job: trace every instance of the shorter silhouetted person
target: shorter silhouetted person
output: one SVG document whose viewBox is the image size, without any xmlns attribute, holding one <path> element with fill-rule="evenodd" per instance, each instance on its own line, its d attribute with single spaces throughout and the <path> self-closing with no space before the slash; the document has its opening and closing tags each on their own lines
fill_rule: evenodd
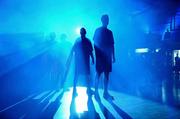
<svg viewBox="0 0 180 119">
<path fill-rule="evenodd" d="M 108 90 L 109 74 L 112 70 L 112 62 L 115 62 L 114 44 L 114 40 L 112 31 L 107 28 L 107 27 L 109 23 L 109 19 L 108 15 L 103 15 L 101 18 L 102 25 L 101 27 L 96 29 L 93 40 L 94 40 L 94 44 L 96 59 L 96 70 L 97 74 L 96 75 L 95 92 L 95 98 L 99 99 L 98 89 L 99 79 L 101 74 L 104 73 L 104 92 L 103 97 L 107 99 L 108 98 L 113 99 L 113 97 L 109 94 Z"/>
<path fill-rule="evenodd" d="M 76 86 L 79 75 L 85 75 L 87 82 L 87 93 L 89 93 L 90 89 L 90 56 L 92 60 L 93 65 L 94 64 L 93 49 L 92 45 L 89 39 L 87 38 L 86 37 L 86 29 L 81 27 L 80 32 L 81 37 L 77 39 L 71 51 L 70 55 L 70 59 L 72 59 L 73 54 L 75 57 L 75 73 L 74 78 L 73 91 L 73 95 L 77 95 Z M 70 62 L 69 60 L 68 62 Z"/>
</svg>

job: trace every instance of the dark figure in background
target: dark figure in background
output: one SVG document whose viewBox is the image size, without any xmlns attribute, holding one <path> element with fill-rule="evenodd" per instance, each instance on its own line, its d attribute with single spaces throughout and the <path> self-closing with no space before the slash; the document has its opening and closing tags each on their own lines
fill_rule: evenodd
<svg viewBox="0 0 180 119">
<path fill-rule="evenodd" d="M 175 73 L 174 78 L 174 92 L 175 100 L 178 101 L 179 99 L 179 89 L 180 79 L 179 81 L 180 77 L 180 59 L 179 54 L 177 51 L 175 58 L 175 62 L 174 69 Z"/>
<path fill-rule="evenodd" d="M 60 59 L 63 59 L 59 56 L 62 56 L 62 52 L 59 48 L 59 43 L 57 41 L 57 37 L 55 32 L 52 32 L 48 35 L 47 39 L 48 49 L 46 53 L 44 55 L 43 61 L 46 66 L 45 70 L 47 71 L 46 75 L 48 76 L 44 76 L 50 81 L 47 83 L 46 84 L 48 88 L 50 86 L 51 89 L 53 89 L 57 90 L 59 87 L 59 83 L 58 85 L 60 75 L 62 71 L 63 65 Z"/>
<path fill-rule="evenodd" d="M 72 57 L 74 53 L 75 57 L 75 73 L 74 80 L 73 91 L 73 95 L 77 95 L 76 87 L 77 81 L 79 75 L 84 75 L 86 76 L 87 84 L 87 93 L 89 93 L 90 89 L 90 56 L 92 59 L 92 63 L 94 64 L 93 50 L 92 44 L 91 43 L 89 39 L 87 38 L 86 37 L 86 32 L 85 28 L 81 28 L 80 31 L 81 37 L 77 39 L 71 51 L 70 56 L 71 57 Z"/>
<path fill-rule="evenodd" d="M 180 67 L 180 60 L 178 52 L 175 57 L 175 64 L 174 68 L 175 74 L 177 79 L 179 79 L 179 75 Z"/>
<path fill-rule="evenodd" d="M 175 66 L 177 66 L 178 72 L 180 70 L 179 66 L 180 68 L 180 58 L 178 53 L 177 52 L 175 59 Z"/>
<path fill-rule="evenodd" d="M 167 28 L 167 30 L 164 35 L 164 41 L 170 41 L 171 39 L 171 34 L 169 30 Z"/>
<path fill-rule="evenodd" d="M 96 75 L 95 92 L 95 98 L 98 99 L 99 99 L 98 89 L 99 79 L 101 74 L 104 73 L 105 77 L 104 82 L 104 92 L 103 97 L 107 99 L 113 99 L 113 98 L 108 92 L 108 88 L 109 74 L 112 70 L 112 62 L 115 62 L 114 44 L 114 40 L 112 31 L 107 28 L 107 27 L 109 23 L 109 19 L 108 15 L 103 15 L 101 18 L 102 25 L 101 27 L 96 29 L 93 40 L 94 40 L 94 44 L 96 59 Z"/>
</svg>

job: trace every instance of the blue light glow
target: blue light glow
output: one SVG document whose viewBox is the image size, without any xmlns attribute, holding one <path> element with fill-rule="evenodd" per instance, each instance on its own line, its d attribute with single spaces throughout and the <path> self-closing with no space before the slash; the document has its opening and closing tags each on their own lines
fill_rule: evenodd
<svg viewBox="0 0 180 119">
<path fill-rule="evenodd" d="M 167 7 L 172 5 L 168 3 L 166 8 L 163 4 L 167 1 L 173 1 L 171 0 L 166 0 L 163 2 L 157 1 L 157 5 L 149 0 L 96 0 L 89 1 L 87 0 L 38 0 L 34 2 L 31 0 L 0 0 L 0 66 L 0 79 L 2 79 L 0 87 L 0 93 L 6 94 L 7 99 L 9 99 L 8 94 L 18 98 L 20 94 L 25 95 L 29 93 L 34 93 L 46 90 L 55 90 L 60 88 L 59 83 L 63 77 L 63 73 L 68 69 L 69 72 L 65 83 L 65 87 L 72 86 L 74 77 L 74 69 L 75 63 L 73 57 L 72 60 L 71 66 L 67 68 L 66 62 L 73 45 L 77 38 L 80 37 L 80 28 L 84 27 L 87 32 L 86 36 L 91 40 L 94 47 L 93 38 L 96 29 L 102 26 L 101 21 L 101 16 L 104 14 L 108 14 L 109 18 L 109 23 L 108 28 L 113 32 L 115 48 L 115 55 L 116 63 L 114 63 L 112 68 L 113 70 L 110 76 L 109 88 L 137 95 L 141 95 L 145 94 L 153 89 L 153 87 L 149 87 L 149 83 L 155 84 L 156 78 L 158 84 L 159 78 L 157 74 L 154 74 L 155 71 L 162 73 L 164 69 L 171 69 L 169 68 L 163 68 L 163 66 L 159 66 L 162 70 L 162 72 L 155 67 L 155 63 L 160 62 L 166 60 L 165 56 L 163 54 L 164 51 L 157 48 L 164 46 L 160 39 L 166 30 L 171 28 L 170 22 L 171 14 L 164 14 L 172 11 Z M 85 91 L 78 87 L 78 97 L 75 98 L 76 108 L 77 113 L 82 113 L 83 111 L 87 111 L 87 96 Z M 66 118 L 70 118 L 65 115 L 69 115 L 69 110 L 65 112 L 61 110 L 70 108 L 66 105 L 70 105 L 72 97 L 72 88 L 70 91 L 65 93 L 65 96 L 62 100 L 67 103 L 62 105 L 55 116 L 58 118 L 60 114 L 64 114 Z M 96 65 L 91 65 L 90 68 L 91 71 L 92 85 L 95 81 L 96 70 Z M 55 33 L 56 37 L 55 40 L 49 40 L 50 32 Z M 39 99 L 45 96 L 48 96 L 48 91 L 34 98 L 35 99 Z M 180 17 L 178 16 L 175 21 L 179 29 Z M 57 98 L 57 94 L 49 103 L 53 102 Z M 103 87 L 103 80 L 101 80 L 100 87 Z M 172 35 L 175 34 L 174 30 L 171 30 Z M 80 85 L 83 81 L 78 79 Z M 144 90 L 140 90 L 143 88 L 147 88 Z M 180 54 L 180 51 L 174 51 L 177 52 Z M 166 63 L 162 63 L 164 66 Z M 176 8 L 173 7 L 174 11 Z"/>
</svg>

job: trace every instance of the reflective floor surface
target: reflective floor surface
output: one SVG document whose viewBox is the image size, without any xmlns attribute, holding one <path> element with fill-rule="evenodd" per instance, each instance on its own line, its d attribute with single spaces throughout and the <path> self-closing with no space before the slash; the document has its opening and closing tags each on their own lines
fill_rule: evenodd
<svg viewBox="0 0 180 119">
<path fill-rule="evenodd" d="M 88 97 L 86 93 L 86 87 L 78 87 L 77 90 L 78 95 L 76 97 L 72 96 L 72 88 L 64 92 L 64 94 L 62 90 L 58 91 L 46 91 L 41 93 L 35 94 L 30 95 L 22 100 L 8 106 L 0 111 L 0 118 L 19 119 L 42 118 L 66 119 L 71 118 L 71 119 L 78 118 L 100 118 L 104 119 L 107 118 L 130 119 L 132 118 L 135 119 L 179 119 L 180 115 L 180 110 L 176 108 L 165 105 L 155 102 L 143 99 L 125 94 L 116 92 L 114 91 L 110 91 L 111 95 L 114 96 L 114 100 L 107 100 L 102 97 L 103 91 L 99 90 L 100 100 L 95 99 L 93 93 Z"/>
</svg>

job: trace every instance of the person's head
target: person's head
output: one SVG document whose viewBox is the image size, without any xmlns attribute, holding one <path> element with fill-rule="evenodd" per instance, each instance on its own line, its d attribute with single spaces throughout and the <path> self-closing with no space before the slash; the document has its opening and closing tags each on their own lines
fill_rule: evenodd
<svg viewBox="0 0 180 119">
<path fill-rule="evenodd" d="M 179 57 L 179 53 L 177 51 L 176 56 L 177 57 Z"/>
<path fill-rule="evenodd" d="M 109 22 L 109 18 L 107 14 L 103 15 L 102 14 L 101 21 L 103 26 L 106 27 L 108 26 Z"/>
<path fill-rule="evenodd" d="M 50 40 L 55 40 L 56 38 L 56 33 L 55 32 L 51 32 L 49 36 L 50 38 Z"/>
<path fill-rule="evenodd" d="M 81 37 L 85 37 L 86 33 L 86 29 L 82 27 L 80 30 L 80 33 Z"/>
<path fill-rule="evenodd" d="M 64 32 L 62 35 L 61 33 L 60 40 L 62 41 L 66 41 L 67 40 L 67 36 Z"/>
</svg>

